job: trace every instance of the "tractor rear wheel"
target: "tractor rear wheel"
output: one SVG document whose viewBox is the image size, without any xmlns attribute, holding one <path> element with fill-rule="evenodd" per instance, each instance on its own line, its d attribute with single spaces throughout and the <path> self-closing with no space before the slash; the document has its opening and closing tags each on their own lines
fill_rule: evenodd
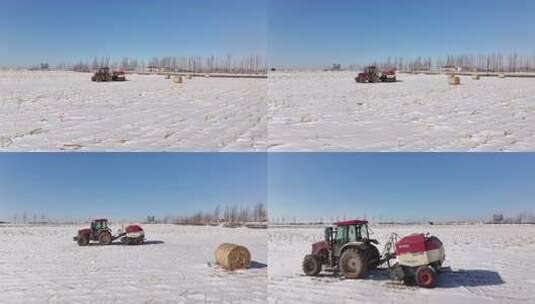
<svg viewBox="0 0 535 304">
<path fill-rule="evenodd" d="M 432 288 L 436 286 L 437 281 L 437 277 L 436 273 L 433 268 L 426 266 L 422 266 L 417 269 L 415 277 L 416 280 L 416 284 L 421 287 L 428 288 Z"/>
<path fill-rule="evenodd" d="M 380 253 L 376 246 L 370 244 L 370 249 L 367 251 L 368 269 L 374 270 L 375 269 L 380 265 Z"/>
<path fill-rule="evenodd" d="M 85 236 L 79 236 L 77 242 L 79 246 L 87 246 L 89 243 L 89 239 Z"/>
<path fill-rule="evenodd" d="M 303 261 L 302 267 L 304 272 L 307 276 L 316 276 L 320 273 L 321 269 L 321 265 L 317 256 L 313 255 L 306 255 Z"/>
<path fill-rule="evenodd" d="M 101 245 L 110 245 L 112 242 L 112 237 L 110 232 L 106 231 L 100 233 L 98 238 L 100 246 Z"/>
<path fill-rule="evenodd" d="M 357 249 L 349 248 L 343 252 L 340 258 L 339 266 L 341 271 L 345 278 L 350 279 L 354 279 L 361 278 L 366 273 L 367 269 L 367 259 L 365 254 L 360 254 Z"/>
</svg>

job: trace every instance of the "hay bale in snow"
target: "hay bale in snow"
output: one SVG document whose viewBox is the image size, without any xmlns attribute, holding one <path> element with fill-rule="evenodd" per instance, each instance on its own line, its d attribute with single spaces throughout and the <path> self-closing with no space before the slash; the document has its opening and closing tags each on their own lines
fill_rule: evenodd
<svg viewBox="0 0 535 304">
<path fill-rule="evenodd" d="M 246 247 L 234 244 L 224 243 L 217 248 L 215 252 L 215 259 L 217 264 L 229 270 L 241 269 L 249 267 L 251 262 L 251 256 L 249 251 Z"/>
<path fill-rule="evenodd" d="M 168 73 L 165 77 L 165 79 L 170 79 L 171 77 L 170 73 L 169 75 Z"/>
<path fill-rule="evenodd" d="M 499 75 L 498 73 L 498 78 L 505 78 L 505 74 L 501 73 Z"/>
<path fill-rule="evenodd" d="M 448 79 L 449 84 L 452 85 L 459 85 L 460 83 L 460 77 L 454 75 L 450 75 L 450 77 Z"/>
<path fill-rule="evenodd" d="M 183 79 L 182 76 L 173 76 L 172 81 L 175 83 L 183 83 Z"/>
<path fill-rule="evenodd" d="M 476 74 L 474 74 L 473 76 L 472 74 L 472 79 L 475 80 L 480 80 L 480 75 Z"/>
</svg>

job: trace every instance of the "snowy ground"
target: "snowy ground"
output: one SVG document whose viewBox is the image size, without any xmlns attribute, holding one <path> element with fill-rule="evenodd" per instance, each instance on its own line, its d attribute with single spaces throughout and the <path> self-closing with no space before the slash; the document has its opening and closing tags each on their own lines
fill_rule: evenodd
<svg viewBox="0 0 535 304">
<path fill-rule="evenodd" d="M 174 84 L 163 76 L 147 75 L 128 75 L 129 82 L 91 83 L 89 73 L 57 72 L 0 71 L 0 150 L 23 150 L 138 151 L 187 150 L 191 151 L 222 150 L 252 151 L 266 149 L 266 107 L 267 81 L 260 79 L 204 78 L 194 78 L 182 84 Z"/>
<path fill-rule="evenodd" d="M 265 303 L 267 295 L 267 230 L 219 228 L 215 227 L 197 227 L 166 225 L 144 225 L 148 244 L 141 246 L 118 245 L 79 247 L 72 239 L 79 227 L 70 226 L 40 227 L 0 226 L 0 302 L 5 303 L 220 303 Z M 254 262 L 251 269 L 230 272 L 212 267 L 215 249 L 221 242 L 231 242 L 248 246 Z"/>
<path fill-rule="evenodd" d="M 445 75 L 419 75 L 399 74 L 397 83 L 358 84 L 353 80 L 357 73 L 347 72 L 270 72 L 268 83 L 269 99 L 269 123 L 268 138 L 270 150 L 282 151 L 311 150 L 407 151 L 523 151 L 535 149 L 535 78 L 503 78 L 483 77 L 478 81 L 461 75 L 461 86 L 450 86 Z"/>
<path fill-rule="evenodd" d="M 475 225 L 471 226 L 462 226 L 372 226 L 373 236 L 383 244 L 391 232 L 398 232 L 401 236 L 416 232 L 429 232 L 437 236 L 443 241 L 446 252 L 446 261 L 444 266 L 450 266 L 451 270 L 441 274 L 438 287 L 434 289 L 424 289 L 396 284 L 389 281 L 385 270 L 371 271 L 367 279 L 357 280 L 344 280 L 325 272 L 323 276 L 313 278 L 304 276 L 301 268 L 303 256 L 310 252 L 312 243 L 323 239 L 323 228 L 273 228 L 269 230 L 269 276 L 269 303 L 434 303 L 535 303 L 535 278 L 532 271 L 535 258 L 535 226 L 516 226 L 512 225 L 494 226 Z"/>
</svg>

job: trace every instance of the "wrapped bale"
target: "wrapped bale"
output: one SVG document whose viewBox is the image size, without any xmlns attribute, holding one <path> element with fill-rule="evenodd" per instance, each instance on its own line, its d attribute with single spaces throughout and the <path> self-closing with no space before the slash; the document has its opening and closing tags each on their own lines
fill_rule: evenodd
<svg viewBox="0 0 535 304">
<path fill-rule="evenodd" d="M 458 76 L 452 75 L 448 78 L 448 81 L 451 86 L 452 85 L 459 85 L 460 83 L 460 78 Z"/>
<path fill-rule="evenodd" d="M 177 84 L 183 83 L 183 81 L 182 76 L 174 76 L 172 79 L 172 81 L 175 83 L 179 83 Z"/>
<path fill-rule="evenodd" d="M 249 251 L 246 247 L 234 244 L 226 243 L 222 244 L 216 249 L 215 254 L 216 263 L 221 266 L 229 270 L 233 270 L 237 269 L 248 268 L 251 262 L 251 256 Z"/>
</svg>

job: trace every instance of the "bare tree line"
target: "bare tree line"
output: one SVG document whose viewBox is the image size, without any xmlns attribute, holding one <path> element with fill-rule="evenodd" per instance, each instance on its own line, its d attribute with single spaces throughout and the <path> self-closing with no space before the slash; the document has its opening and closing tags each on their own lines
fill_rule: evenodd
<svg viewBox="0 0 535 304">
<path fill-rule="evenodd" d="M 267 210 L 264 204 L 258 204 L 251 206 L 242 206 L 234 204 L 225 206 L 218 205 L 211 211 L 206 212 L 200 211 L 190 215 L 173 216 L 169 215 L 159 219 L 153 216 L 147 216 L 147 222 L 152 223 L 180 224 L 197 225 L 207 225 L 223 223 L 241 224 L 251 222 L 267 222 Z"/>
<path fill-rule="evenodd" d="M 517 216 L 507 217 L 502 214 L 493 214 L 489 222 L 487 223 L 494 224 L 535 224 L 535 217 L 532 213 L 526 212 L 523 213 L 515 215 Z"/>
<path fill-rule="evenodd" d="M 34 213 L 30 215 L 28 212 L 25 211 L 21 214 L 14 214 L 12 219 L 12 223 L 30 224 L 35 223 L 46 223 L 49 221 L 44 213 L 38 214 Z"/>
<path fill-rule="evenodd" d="M 385 60 L 372 63 L 382 69 L 394 69 L 402 71 L 428 71 L 437 70 L 443 67 L 453 67 L 468 71 L 491 72 L 535 72 L 535 51 L 531 54 L 519 54 L 515 52 L 508 54 L 499 53 L 481 54 L 472 54 L 448 55 L 444 57 L 430 58 L 432 57 L 418 57 L 410 59 L 406 59 L 402 57 L 389 57 Z M 356 70 L 362 69 L 363 65 L 351 65 L 350 68 Z"/>
<path fill-rule="evenodd" d="M 215 56 L 204 57 L 202 56 L 175 56 L 153 57 L 149 59 L 143 59 L 128 57 L 113 60 L 108 57 L 95 57 L 91 60 L 81 60 L 73 64 L 60 63 L 55 67 L 60 70 L 71 70 L 81 72 L 88 72 L 93 71 L 101 67 L 109 67 L 113 69 L 118 69 L 135 72 L 150 72 L 157 71 L 174 72 L 197 73 L 222 73 L 245 74 L 267 74 L 267 66 L 265 61 L 261 55 L 254 55 L 239 57 L 234 57 L 229 55 L 223 58 Z"/>
</svg>

